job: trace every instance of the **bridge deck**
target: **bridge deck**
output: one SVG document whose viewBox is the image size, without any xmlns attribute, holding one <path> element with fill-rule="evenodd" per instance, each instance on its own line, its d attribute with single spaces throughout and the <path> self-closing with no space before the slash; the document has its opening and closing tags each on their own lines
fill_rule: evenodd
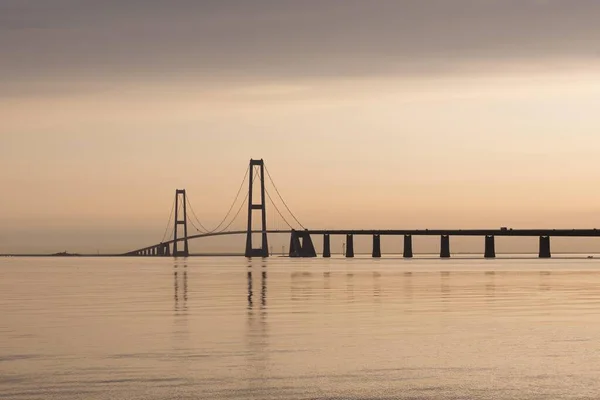
<svg viewBox="0 0 600 400">
<path fill-rule="evenodd" d="M 406 229 L 402 230 L 392 229 L 377 230 L 377 229 L 364 230 L 346 229 L 322 229 L 301 231 L 313 235 L 320 235 L 324 234 L 335 235 L 365 235 L 400 236 L 404 235 L 419 236 L 500 236 L 527 237 L 541 236 L 558 237 L 600 237 L 600 229 L 592 229 Z M 209 237 L 233 235 L 242 235 L 248 233 L 245 231 L 230 231 L 226 232 L 220 232 L 191 235 L 187 237 L 188 240 Z M 267 234 L 290 234 L 292 230 L 267 230 Z M 126 254 L 129 254 L 154 248 L 158 245 L 152 245 Z M 168 245 L 172 244 L 174 240 L 169 240 L 161 244 Z M 177 238 L 178 243 L 182 241 L 186 238 Z M 263 233 L 259 230 L 252 233 Z"/>
<path fill-rule="evenodd" d="M 570 237 L 600 237 L 600 230 L 596 229 L 436 229 L 412 230 L 407 230 L 308 230 L 308 234 L 353 235 L 403 235 L 426 236 L 439 236 L 443 235 L 454 236 L 516 236 L 520 237 L 529 236 L 547 236 Z"/>
</svg>

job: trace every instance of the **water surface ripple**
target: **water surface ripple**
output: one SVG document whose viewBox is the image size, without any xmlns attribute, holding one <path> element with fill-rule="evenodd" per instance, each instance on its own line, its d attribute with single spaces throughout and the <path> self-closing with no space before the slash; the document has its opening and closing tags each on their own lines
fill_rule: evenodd
<svg viewBox="0 0 600 400">
<path fill-rule="evenodd" d="M 600 259 L 453 259 L 400 259 L 340 258 L 303 260 L 274 257 L 266 260 L 222 257 L 184 259 L 150 258 L 0 258 L 0 399 L 457 399 L 598 399 L 600 395 Z"/>
</svg>

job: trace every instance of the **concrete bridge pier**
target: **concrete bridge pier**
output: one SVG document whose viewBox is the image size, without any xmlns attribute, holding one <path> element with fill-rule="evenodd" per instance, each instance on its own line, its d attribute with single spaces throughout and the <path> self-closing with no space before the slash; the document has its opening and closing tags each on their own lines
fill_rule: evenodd
<svg viewBox="0 0 600 400">
<path fill-rule="evenodd" d="M 315 257 L 317 256 L 315 248 L 310 235 L 307 231 L 301 233 L 302 241 L 302 257 Z"/>
<path fill-rule="evenodd" d="M 412 239 L 412 235 L 404 235 L 404 244 L 403 257 L 406 258 L 412 258 L 413 256 Z"/>
<path fill-rule="evenodd" d="M 301 249 L 302 247 L 298 233 L 294 230 L 292 230 L 290 239 L 289 252 L 289 257 L 301 257 Z"/>
<path fill-rule="evenodd" d="M 331 257 L 330 237 L 330 235 L 328 234 L 324 234 L 323 239 L 323 256 L 324 258 L 328 258 Z"/>
<path fill-rule="evenodd" d="M 346 256 L 347 258 L 351 258 L 354 257 L 353 234 L 347 234 L 346 237 Z"/>
<path fill-rule="evenodd" d="M 539 258 L 551 258 L 550 240 L 550 236 L 540 236 L 539 239 Z"/>
<path fill-rule="evenodd" d="M 495 250 L 495 237 L 492 235 L 486 235 L 485 238 L 485 250 L 484 257 L 487 258 L 494 258 L 496 257 Z"/>
<path fill-rule="evenodd" d="M 184 248 L 184 250 L 182 251 L 173 252 L 173 257 L 187 257 L 189 256 L 189 252 L 188 250 Z"/>
<path fill-rule="evenodd" d="M 316 251 L 309 233 L 307 232 L 299 232 L 294 230 L 291 234 L 289 257 L 301 257 L 303 258 L 316 257 Z"/>
<path fill-rule="evenodd" d="M 441 239 L 440 256 L 442 258 L 450 258 L 450 243 L 449 236 L 447 235 L 441 235 Z"/>
<path fill-rule="evenodd" d="M 379 234 L 374 234 L 373 237 L 373 242 L 372 257 L 375 258 L 380 258 L 381 256 L 381 239 Z"/>
<path fill-rule="evenodd" d="M 170 256 L 170 249 L 169 244 L 165 243 L 161 243 L 156 247 L 157 251 L 157 255 L 162 257 L 169 256 Z"/>
</svg>

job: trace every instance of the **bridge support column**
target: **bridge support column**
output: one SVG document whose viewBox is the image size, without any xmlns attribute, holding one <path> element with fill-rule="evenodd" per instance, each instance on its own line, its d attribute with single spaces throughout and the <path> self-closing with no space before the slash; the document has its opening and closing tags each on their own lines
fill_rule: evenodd
<svg viewBox="0 0 600 400">
<path fill-rule="evenodd" d="M 301 255 L 301 248 L 302 248 L 300 240 L 298 233 L 294 230 L 292 230 L 290 238 L 289 253 L 289 257 L 300 257 Z"/>
<path fill-rule="evenodd" d="M 346 256 L 347 258 L 351 258 L 354 257 L 353 234 L 347 234 L 346 237 Z"/>
<path fill-rule="evenodd" d="M 539 258 L 551 258 L 550 241 L 550 237 L 548 236 L 540 236 L 539 241 Z"/>
<path fill-rule="evenodd" d="M 374 234 L 373 237 L 373 242 L 372 257 L 375 258 L 380 258 L 381 256 L 381 246 L 380 235 L 378 234 Z"/>
<path fill-rule="evenodd" d="M 165 250 L 164 251 L 164 255 L 167 256 L 171 256 L 170 246 L 167 242 L 164 246 Z"/>
<path fill-rule="evenodd" d="M 403 257 L 406 258 L 412 258 L 413 256 L 412 239 L 412 235 L 404 235 L 404 244 Z"/>
<path fill-rule="evenodd" d="M 447 235 L 443 235 L 441 236 L 441 240 L 440 257 L 443 258 L 450 258 L 450 243 L 449 236 Z"/>
<path fill-rule="evenodd" d="M 486 235 L 485 238 L 485 250 L 484 257 L 487 258 L 494 258 L 496 257 L 495 248 L 495 237 L 492 235 Z"/>
<path fill-rule="evenodd" d="M 264 162 L 262 159 L 258 160 L 251 159 L 250 161 L 248 178 L 249 176 L 248 209 L 248 219 L 245 257 L 261 257 L 265 258 L 269 256 L 267 233 L 265 192 L 264 173 Z M 261 234 L 262 243 L 260 248 L 254 248 L 252 241 L 252 233 L 253 227 L 252 220 L 253 210 L 261 210 Z M 253 191 L 254 171 L 256 166 L 259 170 L 260 174 L 260 203 L 253 203 Z"/>
<path fill-rule="evenodd" d="M 316 257 L 316 251 L 309 233 L 307 232 L 300 232 L 293 230 L 291 235 L 290 244 L 290 248 L 289 257 L 301 257 L 305 258 Z"/>
<path fill-rule="evenodd" d="M 330 235 L 328 234 L 324 234 L 323 239 L 323 256 L 324 258 L 328 258 L 331 257 L 330 237 Z"/>
<path fill-rule="evenodd" d="M 302 241 L 302 257 L 309 258 L 316 257 L 316 251 L 313 243 L 309 233 L 306 231 L 301 233 Z"/>
<path fill-rule="evenodd" d="M 177 189 L 176 192 L 175 209 L 174 207 L 175 213 L 174 229 L 173 256 L 176 257 L 181 256 L 185 257 L 189 256 L 188 238 L 187 223 L 187 204 L 186 193 L 185 189 Z M 178 229 L 179 225 L 183 225 L 184 230 L 183 245 L 184 246 L 183 250 L 178 250 Z M 179 206 L 181 200 L 183 207 L 183 219 L 179 219 Z"/>
</svg>

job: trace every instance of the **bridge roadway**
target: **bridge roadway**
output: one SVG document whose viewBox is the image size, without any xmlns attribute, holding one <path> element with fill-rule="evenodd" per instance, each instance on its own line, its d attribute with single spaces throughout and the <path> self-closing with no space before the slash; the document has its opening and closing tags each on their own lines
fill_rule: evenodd
<svg viewBox="0 0 600 400">
<path fill-rule="evenodd" d="M 304 231 L 310 234 L 349 235 L 400 235 L 423 236 L 516 236 L 520 237 L 535 236 L 577 237 L 600 237 L 600 230 L 595 229 L 440 229 L 408 230 L 309 230 Z"/>
<path fill-rule="evenodd" d="M 354 229 L 308 229 L 303 231 L 283 230 L 267 230 L 266 234 L 294 234 L 303 239 L 302 243 L 312 235 L 322 235 L 326 236 L 337 235 L 345 235 L 350 243 L 354 235 L 371 235 L 374 239 L 374 248 L 373 255 L 377 257 L 380 252 L 379 236 L 404 236 L 406 246 L 412 247 L 412 236 L 440 236 L 442 240 L 442 257 L 449 256 L 449 246 L 448 237 L 453 236 L 481 236 L 486 238 L 486 254 L 491 257 L 495 256 L 494 236 L 529 237 L 540 236 L 540 255 L 550 256 L 549 237 L 600 237 L 600 229 L 513 229 L 501 228 L 499 229 L 385 229 L 381 230 L 375 229 L 360 230 Z M 170 240 L 159 244 L 150 246 L 126 253 L 128 255 L 158 255 L 157 248 L 172 245 L 176 240 Z M 196 234 L 188 236 L 187 240 L 210 237 L 247 234 L 247 231 L 232 231 Z M 177 242 L 183 242 L 186 238 L 177 238 Z M 405 254 L 412 256 L 412 248 L 407 254 L 405 248 Z M 259 229 L 251 233 L 263 233 Z M 326 237 L 324 244 L 330 242 Z M 314 254 L 314 249 L 308 252 Z M 353 256 L 349 252 L 347 256 Z"/>
<path fill-rule="evenodd" d="M 372 229 L 368 230 L 344 229 L 309 229 L 296 232 L 303 232 L 313 235 L 327 234 L 332 235 L 394 235 L 398 236 L 402 235 L 421 236 L 509 236 L 526 237 L 545 236 L 568 237 L 600 237 L 600 229 L 592 228 L 594 229 L 437 229 L 395 230 L 391 229 L 387 230 L 376 230 Z M 209 233 L 205 233 L 187 236 L 187 240 L 202 238 L 219 236 L 247 234 L 247 231 L 232 231 Z M 291 234 L 293 230 L 266 230 L 267 234 Z M 172 244 L 174 240 L 164 241 L 163 244 Z M 263 233 L 259 229 L 251 232 L 254 233 Z M 178 243 L 182 241 L 186 238 L 177 238 Z"/>
</svg>

